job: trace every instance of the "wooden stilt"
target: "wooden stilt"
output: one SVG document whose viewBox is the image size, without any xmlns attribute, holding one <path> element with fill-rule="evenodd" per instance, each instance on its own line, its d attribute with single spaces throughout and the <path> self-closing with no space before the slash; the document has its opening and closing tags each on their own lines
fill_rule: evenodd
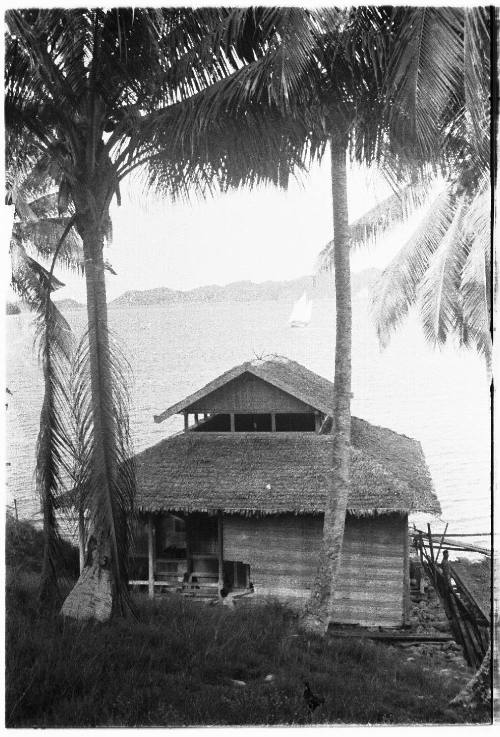
<svg viewBox="0 0 500 737">
<path fill-rule="evenodd" d="M 222 511 L 218 511 L 218 526 L 217 545 L 218 567 L 218 581 L 219 591 L 221 590 L 224 584 L 224 572 L 223 549 L 223 515 Z"/>
<path fill-rule="evenodd" d="M 230 413 L 230 430 L 231 432 L 235 432 L 235 415 L 234 413 Z"/>
<path fill-rule="evenodd" d="M 321 421 L 321 417 L 319 413 L 315 413 L 315 432 L 318 433 L 320 432 L 322 422 Z"/>
<path fill-rule="evenodd" d="M 407 515 L 404 530 L 405 539 L 404 542 L 403 569 L 403 625 L 408 624 L 410 613 L 410 596 L 409 553 L 409 542 L 408 519 Z"/>
<path fill-rule="evenodd" d="M 198 425 L 199 423 L 199 417 L 198 413 L 195 413 L 194 418 L 195 416 L 195 424 Z"/>
<path fill-rule="evenodd" d="M 78 527 L 79 549 L 79 561 L 80 575 L 84 569 L 85 563 L 85 527 L 84 510 L 80 507 L 78 515 Z"/>
<path fill-rule="evenodd" d="M 276 432 L 276 415 L 275 413 L 271 413 L 271 430 L 272 432 Z"/>
<path fill-rule="evenodd" d="M 188 412 L 184 412 L 184 431 L 187 432 L 189 428 L 189 416 Z"/>
<path fill-rule="evenodd" d="M 149 598 L 154 598 L 154 537 L 153 514 L 148 514 L 148 525 L 147 529 L 148 533 L 148 590 Z"/>
</svg>

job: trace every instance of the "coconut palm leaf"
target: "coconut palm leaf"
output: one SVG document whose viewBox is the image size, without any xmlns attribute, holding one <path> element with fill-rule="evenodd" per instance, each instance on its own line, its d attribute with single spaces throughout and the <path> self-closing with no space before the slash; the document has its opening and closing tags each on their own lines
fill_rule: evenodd
<svg viewBox="0 0 500 737">
<path fill-rule="evenodd" d="M 416 297 L 419 304 L 422 325 L 426 339 L 432 344 L 444 344 L 449 336 L 453 334 L 462 334 L 462 311 L 460 289 L 461 276 L 466 255 L 464 247 L 462 230 L 466 197 L 462 196 L 457 202 L 453 219 L 439 246 L 434 254 L 430 257 L 428 266 L 418 287 Z"/>
<path fill-rule="evenodd" d="M 84 334 L 75 353 L 72 371 L 72 391 L 78 450 L 76 456 L 77 463 L 72 471 L 76 494 L 73 502 L 78 509 L 87 510 L 86 525 L 87 537 L 93 536 L 100 550 L 108 550 L 108 565 L 116 567 L 113 578 L 116 597 L 114 607 L 122 614 L 133 609 L 127 587 L 128 577 L 127 564 L 131 546 L 134 520 L 135 472 L 128 419 L 130 398 L 131 374 L 130 366 L 114 340 L 110 337 L 109 367 L 112 379 L 112 391 L 102 399 L 102 421 L 106 423 L 107 437 L 112 433 L 113 441 L 106 456 L 100 451 L 99 434 L 103 431 L 96 422 L 92 402 L 92 379 L 89 336 Z M 64 605 L 63 613 L 69 615 L 82 604 L 77 595 L 70 595 Z"/>
<path fill-rule="evenodd" d="M 373 244 L 388 231 L 405 221 L 418 209 L 428 203 L 430 195 L 428 184 L 423 182 L 405 185 L 396 193 L 391 194 L 355 221 L 349 225 L 349 236 L 352 248 Z M 332 269 L 334 240 L 328 242 L 319 254 L 317 267 L 319 271 Z"/>
<path fill-rule="evenodd" d="M 62 553 L 62 540 L 56 510 L 61 507 L 60 500 L 68 489 L 68 481 L 72 476 L 74 443 L 69 420 L 71 400 L 68 389 L 68 378 L 73 342 L 70 327 L 52 302 L 48 288 L 37 319 L 36 339 L 44 380 L 44 394 L 36 452 L 36 484 L 42 508 L 44 532 L 44 554 L 40 587 L 40 599 L 45 604 L 54 603 L 59 574 L 66 568 Z"/>
<path fill-rule="evenodd" d="M 436 139 L 444 118 L 450 119 L 450 111 L 456 111 L 462 97 L 463 83 L 463 51 L 464 9 L 452 7 L 406 7 L 394 9 L 394 24 L 396 29 L 388 71 L 387 88 L 395 91 L 392 118 L 394 123 L 415 136 L 420 143 L 423 152 L 435 151 Z"/>
<path fill-rule="evenodd" d="M 391 334 L 400 324 L 417 298 L 417 288 L 427 270 L 431 256 L 437 251 L 444 236 L 448 231 L 454 216 L 453 196 L 449 188 L 445 188 L 432 202 L 419 227 L 382 273 L 374 288 L 372 299 L 372 312 L 380 344 L 385 347 L 388 343 Z"/>
<path fill-rule="evenodd" d="M 464 233 L 470 244 L 468 254 L 462 271 L 460 289 L 462 300 L 463 320 L 466 331 L 463 337 L 465 344 L 475 346 L 480 353 L 484 355 L 489 369 L 491 361 L 491 318 L 492 314 L 491 271 L 490 249 L 491 245 L 491 231 L 490 208 L 491 196 L 488 176 L 484 176 L 478 193 L 470 205 L 465 217 Z"/>
<path fill-rule="evenodd" d="M 490 108 L 489 102 L 490 88 L 490 56 L 489 9 L 485 7 L 465 8 L 464 41 L 464 87 L 466 116 L 470 119 L 470 129 L 469 142 L 483 167 L 489 165 Z"/>
</svg>

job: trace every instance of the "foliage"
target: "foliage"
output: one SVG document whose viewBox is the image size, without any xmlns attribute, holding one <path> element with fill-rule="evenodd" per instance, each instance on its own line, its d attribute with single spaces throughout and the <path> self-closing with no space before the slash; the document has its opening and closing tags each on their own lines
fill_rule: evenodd
<svg viewBox="0 0 500 737">
<path fill-rule="evenodd" d="M 420 663 L 408 662 L 408 651 L 356 640 L 337 640 L 304 635 L 298 628 L 294 614 L 276 603 L 237 608 L 209 607 L 173 596 L 151 603 L 141 596 L 136 597 L 141 621 L 122 620 L 102 625 L 78 625 L 66 620 L 43 617 L 38 612 L 28 583 L 18 579 L 9 586 L 7 600 L 7 726 L 72 727 L 119 726 L 181 726 L 336 723 L 379 724 L 445 722 L 458 720 L 446 710 L 446 703 L 465 680 L 440 673 L 430 655 Z M 310 682 L 314 692 L 324 696 L 327 702 L 310 716 L 303 699 L 304 679 Z M 246 682 L 244 687 L 233 684 L 231 678 Z M 263 679 L 268 675 L 275 676 L 270 683 Z M 473 718 L 477 721 L 487 721 L 487 716 Z"/>
<path fill-rule="evenodd" d="M 10 576 L 15 577 L 26 573 L 41 574 L 44 545 L 44 533 L 25 520 L 17 520 L 9 513 L 6 518 L 5 560 L 8 571 L 7 582 Z M 61 572 L 69 576 L 75 576 L 78 572 L 78 550 L 67 541 L 62 540 L 62 555 L 65 565 Z"/>
<path fill-rule="evenodd" d="M 388 82 L 397 89 L 391 122 L 396 128 L 406 126 L 413 130 L 422 150 L 439 160 L 445 180 L 445 187 L 430 203 L 419 227 L 384 271 L 374 292 L 374 317 L 381 345 L 386 345 L 393 330 L 397 328 L 413 306 L 417 305 L 426 338 L 433 344 L 442 344 L 451 336 L 457 336 L 464 345 L 473 347 L 484 356 L 488 367 L 491 359 L 491 285 L 490 236 L 489 126 L 490 26 L 487 8 L 406 8 L 395 10 L 395 16 L 402 30 L 394 46 Z"/>
</svg>

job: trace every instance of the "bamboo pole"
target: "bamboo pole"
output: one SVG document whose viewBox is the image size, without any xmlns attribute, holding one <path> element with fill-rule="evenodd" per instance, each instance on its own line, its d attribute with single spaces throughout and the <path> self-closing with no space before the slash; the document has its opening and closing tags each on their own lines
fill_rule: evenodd
<svg viewBox="0 0 500 737">
<path fill-rule="evenodd" d="M 148 533 L 148 593 L 150 599 L 154 598 L 154 539 L 153 514 L 148 514 L 148 525 L 147 529 Z"/>
<path fill-rule="evenodd" d="M 85 565 L 85 527 L 84 512 L 82 508 L 80 508 L 78 514 L 78 528 L 79 550 L 79 564 L 80 574 L 82 573 Z"/>
<path fill-rule="evenodd" d="M 218 529 L 217 542 L 218 571 L 218 584 L 219 594 L 224 585 L 224 572 L 223 549 L 223 515 L 222 511 L 219 511 L 217 517 L 217 525 Z"/>
<path fill-rule="evenodd" d="M 410 587 L 409 564 L 409 543 L 410 545 L 408 530 L 408 517 L 406 517 L 405 532 L 403 567 L 403 625 L 407 624 L 409 619 L 410 605 Z"/>
</svg>

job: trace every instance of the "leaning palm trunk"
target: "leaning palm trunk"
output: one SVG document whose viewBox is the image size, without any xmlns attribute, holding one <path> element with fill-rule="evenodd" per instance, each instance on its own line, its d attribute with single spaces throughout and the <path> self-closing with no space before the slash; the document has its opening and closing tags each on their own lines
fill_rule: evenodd
<svg viewBox="0 0 500 737">
<path fill-rule="evenodd" d="M 84 568 L 77 583 L 62 607 L 62 614 L 78 619 L 95 619 L 103 622 L 115 614 L 125 615 L 131 607 L 127 587 L 128 530 L 133 506 L 134 479 L 128 456 L 128 421 L 124 413 L 124 405 L 119 396 L 119 370 L 114 366 L 109 337 L 103 255 L 103 236 L 100 224 L 105 219 L 89 217 L 89 209 L 85 207 L 78 220 L 78 227 L 83 243 L 85 262 L 88 325 L 86 350 L 82 352 L 81 382 L 90 381 L 89 391 L 80 390 L 80 396 L 88 398 L 86 423 L 92 430 L 88 439 L 89 446 L 86 455 L 90 467 L 80 472 L 79 476 L 86 476 L 88 483 L 83 485 L 84 496 L 76 501 L 80 509 L 86 507 L 89 513 L 88 528 L 88 546 Z M 101 212 L 108 210 L 103 206 Z"/>
<path fill-rule="evenodd" d="M 490 644 L 480 667 L 476 673 L 454 699 L 450 702 L 450 706 L 462 708 L 469 712 L 476 713 L 479 711 L 489 709 L 491 706 L 492 665 L 491 648 Z"/>
<path fill-rule="evenodd" d="M 312 628 L 326 631 L 333 609 L 335 587 L 338 576 L 344 532 L 346 511 L 350 482 L 350 431 L 351 419 L 350 410 L 351 388 L 351 289 L 348 223 L 346 159 L 347 153 L 347 141 L 332 137 L 330 141 L 331 149 L 331 171 L 334 235 L 334 246 L 333 261 L 335 272 L 336 328 L 334 395 L 332 425 L 333 442 L 332 453 L 332 466 L 325 510 L 321 559 L 305 623 Z"/>
</svg>

